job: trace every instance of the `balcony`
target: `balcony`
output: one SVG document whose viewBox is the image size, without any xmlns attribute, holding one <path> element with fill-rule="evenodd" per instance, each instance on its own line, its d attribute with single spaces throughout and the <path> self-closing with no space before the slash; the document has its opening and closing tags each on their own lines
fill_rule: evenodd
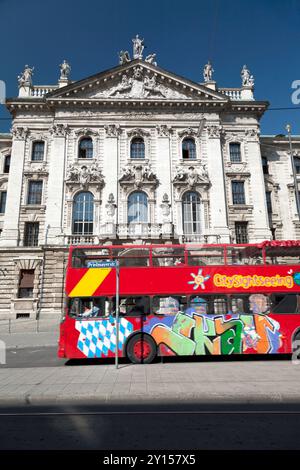
<svg viewBox="0 0 300 470">
<path fill-rule="evenodd" d="M 210 244 L 216 244 L 221 243 L 221 239 L 220 235 L 216 234 L 184 234 L 180 236 L 179 235 L 180 242 L 183 243 L 191 243 Z"/>
</svg>

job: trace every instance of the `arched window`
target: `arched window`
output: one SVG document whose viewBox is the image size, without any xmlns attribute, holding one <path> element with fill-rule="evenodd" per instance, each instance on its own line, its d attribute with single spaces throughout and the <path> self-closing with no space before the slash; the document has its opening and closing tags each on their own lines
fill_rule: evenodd
<svg viewBox="0 0 300 470">
<path fill-rule="evenodd" d="M 196 159 L 196 147 L 195 142 L 193 138 L 185 138 L 182 142 L 182 158 L 185 159 Z"/>
<path fill-rule="evenodd" d="M 148 223 L 148 200 L 147 195 L 143 192 L 139 192 L 137 191 L 130 194 L 128 198 L 128 223 Z"/>
<path fill-rule="evenodd" d="M 10 165 L 11 157 L 10 155 L 6 155 L 4 159 L 4 162 L 3 173 L 9 173 L 10 169 Z"/>
<path fill-rule="evenodd" d="M 94 204 L 94 200 L 93 195 L 89 192 L 81 192 L 75 195 L 73 203 L 73 234 L 88 235 L 93 234 L 93 220 Z"/>
<path fill-rule="evenodd" d="M 93 158 L 93 143 L 92 139 L 88 137 L 85 137 L 81 139 L 79 143 L 79 148 L 78 157 L 81 158 Z"/>
<path fill-rule="evenodd" d="M 183 197 L 182 202 L 183 230 L 184 234 L 201 234 L 201 224 L 200 219 L 201 215 L 200 206 L 200 195 L 196 192 L 186 192 Z"/>
<path fill-rule="evenodd" d="M 32 145 L 32 153 L 31 160 L 34 161 L 43 161 L 44 157 L 44 151 L 45 145 L 44 141 L 34 141 Z"/>
<path fill-rule="evenodd" d="M 145 157 L 145 144 L 143 138 L 137 137 L 132 139 L 130 149 L 130 157 L 134 159 L 144 159 Z"/>
</svg>

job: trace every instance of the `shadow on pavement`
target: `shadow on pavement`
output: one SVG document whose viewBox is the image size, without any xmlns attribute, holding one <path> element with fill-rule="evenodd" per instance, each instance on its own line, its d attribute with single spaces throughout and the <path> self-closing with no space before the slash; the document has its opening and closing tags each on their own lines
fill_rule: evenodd
<svg viewBox="0 0 300 470">
<path fill-rule="evenodd" d="M 226 449 L 243 450 L 276 450 L 295 450 L 300 449 L 299 433 L 300 429 L 300 402 L 287 405 L 282 404 L 262 403 L 251 405 L 246 403 L 213 405 L 205 403 L 188 402 L 184 404 L 175 401 L 167 404 L 107 404 L 93 405 L 86 403 L 57 406 L 36 406 L 38 405 L 0 407 L 0 450 L 6 450 L 47 450 L 51 449 L 58 450 L 68 449 L 75 450 L 152 450 L 183 450 L 193 449 L 222 450 Z"/>
</svg>

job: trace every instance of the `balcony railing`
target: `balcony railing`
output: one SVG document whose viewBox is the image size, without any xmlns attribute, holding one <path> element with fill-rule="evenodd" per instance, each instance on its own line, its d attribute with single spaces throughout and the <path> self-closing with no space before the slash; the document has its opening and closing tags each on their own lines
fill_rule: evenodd
<svg viewBox="0 0 300 470">
<path fill-rule="evenodd" d="M 209 244 L 220 243 L 221 238 L 220 235 L 214 234 L 185 234 L 179 237 L 181 242 L 184 243 L 202 243 Z"/>
<path fill-rule="evenodd" d="M 162 233 L 162 224 L 135 223 L 131 223 L 129 224 L 119 224 L 117 227 L 117 233 L 120 238 L 159 238 Z"/>
</svg>

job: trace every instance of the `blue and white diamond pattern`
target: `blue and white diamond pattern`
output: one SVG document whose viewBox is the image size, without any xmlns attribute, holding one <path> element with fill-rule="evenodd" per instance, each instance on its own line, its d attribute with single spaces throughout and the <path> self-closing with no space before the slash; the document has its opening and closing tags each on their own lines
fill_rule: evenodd
<svg viewBox="0 0 300 470">
<path fill-rule="evenodd" d="M 77 344 L 78 349 L 88 358 L 94 358 L 107 356 L 109 352 L 115 353 L 116 345 L 116 333 L 115 318 L 110 318 L 112 319 L 87 321 L 86 320 L 80 321 L 76 321 L 75 328 L 80 332 Z M 133 332 L 133 325 L 127 320 L 122 317 L 119 321 L 119 340 L 118 349 L 121 350 L 126 338 Z"/>
</svg>

